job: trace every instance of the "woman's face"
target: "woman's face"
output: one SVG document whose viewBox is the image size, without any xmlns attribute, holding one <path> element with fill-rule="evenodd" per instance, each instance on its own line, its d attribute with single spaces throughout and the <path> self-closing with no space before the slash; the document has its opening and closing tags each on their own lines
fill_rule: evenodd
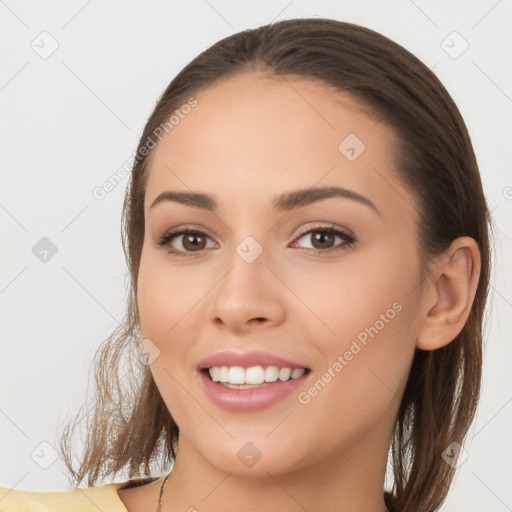
<svg viewBox="0 0 512 512">
<path fill-rule="evenodd" d="M 251 73 L 225 79 L 194 96 L 198 105 L 180 110 L 179 122 L 161 139 L 152 156 L 145 198 L 145 236 L 138 279 L 138 304 L 142 333 L 150 353 L 158 355 L 149 366 L 164 400 L 180 430 L 180 450 L 222 471 L 246 474 L 276 474 L 320 463 L 363 460 L 365 452 L 385 465 L 391 430 L 410 366 L 421 321 L 420 261 L 416 241 L 417 218 L 413 199 L 396 176 L 393 158 L 394 135 L 389 128 L 366 115 L 352 99 L 316 82 Z M 252 389 L 236 389 L 208 379 L 204 367 L 229 367 L 213 371 L 214 377 L 239 382 L 278 379 Z M 167 191 L 184 194 L 206 194 L 210 200 L 162 200 L 152 207 L 154 200 Z M 176 235 L 162 246 L 158 243 L 166 234 L 188 228 L 201 233 Z M 345 189 L 338 194 L 313 193 L 326 187 Z M 291 380 L 287 368 L 299 370 Z"/>
</svg>

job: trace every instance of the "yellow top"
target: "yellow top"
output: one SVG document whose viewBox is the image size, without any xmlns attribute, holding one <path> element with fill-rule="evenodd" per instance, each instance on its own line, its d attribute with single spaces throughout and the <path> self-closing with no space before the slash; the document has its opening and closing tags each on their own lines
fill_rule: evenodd
<svg viewBox="0 0 512 512">
<path fill-rule="evenodd" d="M 0 487 L 0 512 L 117 512 L 128 512 L 117 491 L 121 487 L 125 486 L 129 482 L 123 482 L 94 487 L 82 488 L 76 488 L 70 491 L 56 492 L 47 492 L 27 491 Z"/>
</svg>

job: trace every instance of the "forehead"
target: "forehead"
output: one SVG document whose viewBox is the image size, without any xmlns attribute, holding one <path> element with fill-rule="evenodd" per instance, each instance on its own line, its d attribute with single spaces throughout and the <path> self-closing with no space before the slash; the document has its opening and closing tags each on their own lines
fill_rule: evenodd
<svg viewBox="0 0 512 512">
<path fill-rule="evenodd" d="M 291 77 L 272 77 L 255 72 L 241 74 L 221 80 L 194 95 L 197 103 L 161 141 L 153 151 L 148 178 L 145 203 L 147 209 L 154 198 L 166 189 L 201 191 L 241 204 L 265 198 L 267 202 L 284 191 L 317 186 L 339 186 L 362 193 L 377 204 L 396 203 L 398 195 L 408 195 L 395 172 L 393 150 L 396 140 L 394 132 L 368 109 L 349 96 L 323 83 Z"/>
</svg>

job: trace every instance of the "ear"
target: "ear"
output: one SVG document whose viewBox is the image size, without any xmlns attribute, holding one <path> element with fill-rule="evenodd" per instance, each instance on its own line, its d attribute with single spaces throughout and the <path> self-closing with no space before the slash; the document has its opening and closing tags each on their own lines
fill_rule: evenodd
<svg viewBox="0 0 512 512">
<path fill-rule="evenodd" d="M 446 345 L 455 339 L 463 328 L 469 316 L 478 284 L 480 273 L 481 258 L 477 242 L 469 237 L 460 237 L 453 241 L 449 248 L 435 264 L 429 276 L 423 299 L 425 312 L 416 344 L 417 348 L 424 350 L 434 350 Z"/>
</svg>

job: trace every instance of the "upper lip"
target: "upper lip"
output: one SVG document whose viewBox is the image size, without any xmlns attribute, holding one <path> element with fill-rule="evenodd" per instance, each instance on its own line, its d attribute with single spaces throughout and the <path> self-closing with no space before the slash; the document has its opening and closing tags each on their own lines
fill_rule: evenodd
<svg viewBox="0 0 512 512">
<path fill-rule="evenodd" d="M 217 366 L 237 366 L 247 368 L 254 366 L 275 366 L 294 369 L 308 368 L 304 364 L 286 359 L 270 353 L 259 351 L 253 351 L 241 353 L 230 351 L 223 351 L 211 355 L 201 360 L 197 365 L 200 370 Z"/>
</svg>

